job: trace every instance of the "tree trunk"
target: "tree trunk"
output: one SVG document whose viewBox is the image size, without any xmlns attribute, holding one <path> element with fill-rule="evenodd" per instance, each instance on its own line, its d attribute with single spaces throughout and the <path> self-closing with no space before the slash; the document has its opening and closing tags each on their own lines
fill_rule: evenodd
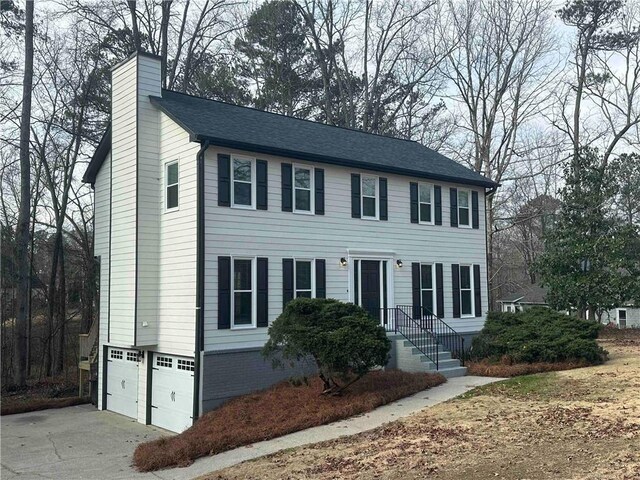
<svg viewBox="0 0 640 480">
<path fill-rule="evenodd" d="M 486 227 L 487 235 L 487 284 L 488 306 L 489 311 L 495 309 L 492 287 L 493 283 L 494 267 L 493 254 L 494 256 L 494 235 L 493 228 L 494 224 L 493 195 L 491 195 L 486 197 L 486 203 L 485 207 L 487 210 L 486 217 L 487 223 Z"/>
<path fill-rule="evenodd" d="M 20 137 L 21 200 L 16 234 L 17 296 L 17 307 L 15 327 L 15 340 L 14 383 L 19 386 L 26 385 L 27 361 L 28 308 L 29 288 L 29 261 L 28 257 L 29 239 L 30 196 L 30 160 L 29 155 L 31 108 L 33 73 L 33 28 L 34 2 L 27 0 L 25 10 L 25 66 L 23 82 L 23 90 Z"/>
<path fill-rule="evenodd" d="M 58 275 L 59 281 L 57 296 L 58 297 L 56 317 L 56 343 L 54 365 L 54 374 L 61 374 L 64 370 L 65 348 L 66 324 L 66 283 L 65 276 L 64 253 L 63 245 L 61 240 L 60 245 L 59 262 L 58 267 L 59 271 Z"/>
<path fill-rule="evenodd" d="M 132 23 L 132 31 L 134 43 L 137 52 L 141 51 L 141 41 L 138 26 L 136 10 L 136 0 L 129 0 L 127 2 L 130 11 Z"/>
</svg>

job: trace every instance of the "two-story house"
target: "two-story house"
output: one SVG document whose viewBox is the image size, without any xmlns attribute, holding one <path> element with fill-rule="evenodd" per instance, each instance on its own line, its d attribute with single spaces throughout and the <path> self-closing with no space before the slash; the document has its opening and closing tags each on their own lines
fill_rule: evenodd
<svg viewBox="0 0 640 480">
<path fill-rule="evenodd" d="M 340 128 L 182 94 L 161 88 L 160 59 L 139 52 L 112 70 L 112 112 L 110 126 L 83 176 L 95 189 L 95 254 L 100 260 L 99 389 L 98 406 L 175 432 L 187 428 L 195 418 L 229 398 L 272 385 L 292 372 L 275 370 L 260 355 L 269 327 L 289 299 L 302 296 L 334 298 L 361 305 L 382 322 L 396 305 L 420 306 L 461 336 L 470 336 L 482 329 L 487 302 L 485 199 L 498 186 L 490 180 L 415 142 Z M 463 374 L 465 370 L 442 352 L 440 369 Z M 396 345 L 416 354 L 408 337 Z"/>
</svg>

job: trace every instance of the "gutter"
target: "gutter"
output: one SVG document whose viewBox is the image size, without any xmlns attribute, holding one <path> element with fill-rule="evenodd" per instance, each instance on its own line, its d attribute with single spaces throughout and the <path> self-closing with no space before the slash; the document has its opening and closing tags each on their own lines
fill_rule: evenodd
<svg viewBox="0 0 640 480">
<path fill-rule="evenodd" d="M 204 163 L 205 153 L 209 146 L 209 142 L 205 140 L 202 143 L 196 157 L 197 163 L 197 215 L 196 238 L 197 247 L 196 250 L 196 299 L 195 332 L 194 369 L 193 422 L 197 420 L 200 414 L 201 366 L 201 353 L 204 349 L 204 294 L 205 282 L 204 276 L 205 270 L 204 265 L 205 255 L 204 246 L 205 234 L 204 215 L 205 211 L 204 200 Z"/>
</svg>

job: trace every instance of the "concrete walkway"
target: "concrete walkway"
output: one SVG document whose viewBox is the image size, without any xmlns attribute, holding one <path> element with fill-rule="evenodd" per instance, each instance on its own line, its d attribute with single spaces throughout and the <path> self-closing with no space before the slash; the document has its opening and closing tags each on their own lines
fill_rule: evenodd
<svg viewBox="0 0 640 480">
<path fill-rule="evenodd" d="M 418 412 L 423 409 L 451 399 L 476 387 L 501 380 L 497 378 L 468 376 L 450 379 L 444 384 L 379 408 L 366 414 L 330 424 L 305 430 L 198 460 L 189 467 L 165 470 L 143 474 L 135 471 L 130 467 L 132 453 L 138 443 L 162 436 L 165 432 L 157 428 L 144 426 L 116 414 L 108 412 L 99 412 L 88 406 L 82 406 L 2 417 L 2 479 L 13 479 L 64 478 L 69 480 L 84 479 L 143 479 L 186 480 L 285 449 L 338 438 L 363 432 Z"/>
</svg>

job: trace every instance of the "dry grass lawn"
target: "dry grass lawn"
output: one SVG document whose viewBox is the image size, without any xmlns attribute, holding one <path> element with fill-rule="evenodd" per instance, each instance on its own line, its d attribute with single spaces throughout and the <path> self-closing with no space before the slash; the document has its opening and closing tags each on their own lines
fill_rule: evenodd
<svg viewBox="0 0 640 480">
<path fill-rule="evenodd" d="M 610 352 L 610 360 L 604 365 L 515 378 L 478 389 L 464 396 L 364 434 L 282 452 L 205 476 L 207 480 L 273 479 L 438 479 L 442 480 L 465 479 L 576 479 L 591 480 L 614 479 L 640 479 L 640 336 L 603 339 L 603 347 Z"/>
<path fill-rule="evenodd" d="M 346 389 L 342 395 L 329 397 L 321 395 L 322 383 L 318 377 L 311 378 L 309 385 L 295 386 L 286 381 L 260 392 L 236 398 L 200 418 L 191 428 L 176 436 L 163 438 L 139 445 L 134 452 L 133 463 L 138 470 L 149 471 L 176 466 L 186 466 L 198 458 L 316 426 L 364 413 L 380 406 L 445 382 L 445 378 L 438 374 L 410 373 L 393 370 L 372 372 Z"/>
</svg>

